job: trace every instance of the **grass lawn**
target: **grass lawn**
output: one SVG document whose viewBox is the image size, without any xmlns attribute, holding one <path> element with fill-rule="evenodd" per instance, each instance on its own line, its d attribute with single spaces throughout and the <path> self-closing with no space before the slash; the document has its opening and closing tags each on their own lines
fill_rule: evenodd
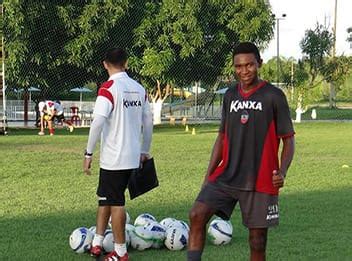
<svg viewBox="0 0 352 261">
<path fill-rule="evenodd" d="M 56 136 L 36 136 L 37 130 L 20 130 L 12 129 L 9 136 L 0 136 L 0 232 L 0 260 L 93 260 L 87 255 L 75 254 L 69 247 L 68 240 L 70 233 L 79 226 L 89 227 L 95 224 L 98 153 L 95 153 L 92 176 L 85 176 L 81 171 L 83 154 L 87 139 L 88 129 L 77 129 L 71 134 L 64 130 L 58 130 Z M 282 189 L 280 201 L 280 226 L 270 231 L 267 252 L 268 260 L 352 260 L 352 249 L 351 244 L 352 226 L 352 123 L 343 122 L 309 122 L 295 125 L 297 143 L 295 159 L 286 179 L 286 186 Z M 133 221 L 140 213 L 149 212 L 159 220 L 166 217 L 173 217 L 188 221 L 188 212 L 200 188 L 217 132 L 217 125 L 196 125 L 196 135 L 184 132 L 184 128 L 180 126 L 171 127 L 165 126 L 155 127 L 152 149 L 159 175 L 160 187 L 140 198 L 126 202 L 127 209 Z M 247 230 L 242 226 L 238 207 L 231 218 L 234 228 L 233 239 L 229 245 L 216 247 L 207 242 L 203 257 L 205 261 L 220 260 L 224 261 L 241 260 L 248 260 Z M 186 251 L 171 251 L 162 249 L 141 251 L 130 250 L 131 260 L 146 261 L 185 260 Z M 345 164 L 351 168 L 341 168 Z"/>
</svg>

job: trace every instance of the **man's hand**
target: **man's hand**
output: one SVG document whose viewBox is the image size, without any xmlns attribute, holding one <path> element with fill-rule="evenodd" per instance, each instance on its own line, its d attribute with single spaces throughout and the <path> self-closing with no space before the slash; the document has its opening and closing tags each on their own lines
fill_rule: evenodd
<svg viewBox="0 0 352 261">
<path fill-rule="evenodd" d="M 143 166 L 143 163 L 150 158 L 150 155 L 146 153 L 141 153 L 140 156 L 140 168 L 144 167 Z"/>
<path fill-rule="evenodd" d="M 83 170 L 86 175 L 91 175 L 91 166 L 92 160 L 91 156 L 90 158 L 85 157 L 83 163 Z"/>
<path fill-rule="evenodd" d="M 273 185 L 276 188 L 280 188 L 284 186 L 284 182 L 285 178 L 283 174 L 279 171 L 278 170 L 274 170 L 273 173 L 272 179 Z"/>
</svg>

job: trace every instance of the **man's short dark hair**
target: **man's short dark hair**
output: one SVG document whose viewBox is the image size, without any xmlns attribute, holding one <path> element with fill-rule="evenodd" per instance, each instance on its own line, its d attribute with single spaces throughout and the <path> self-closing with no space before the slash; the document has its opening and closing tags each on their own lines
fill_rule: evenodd
<svg viewBox="0 0 352 261">
<path fill-rule="evenodd" d="M 105 55 L 104 60 L 106 62 L 116 66 L 124 66 L 127 61 L 128 57 L 128 56 L 127 52 L 124 49 L 117 47 L 109 49 L 108 49 Z"/>
<path fill-rule="evenodd" d="M 261 62 L 260 52 L 259 51 L 256 45 L 251 42 L 242 42 L 235 46 L 235 47 L 233 51 L 233 57 L 232 55 L 233 59 L 235 55 L 240 54 L 246 54 L 250 53 L 254 54 L 257 61 L 260 62 Z"/>
</svg>

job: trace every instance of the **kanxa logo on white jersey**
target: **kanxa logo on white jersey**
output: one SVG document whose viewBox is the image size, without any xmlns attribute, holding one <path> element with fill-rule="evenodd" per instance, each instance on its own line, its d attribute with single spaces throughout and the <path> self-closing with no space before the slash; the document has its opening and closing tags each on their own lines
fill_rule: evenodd
<svg viewBox="0 0 352 261">
<path fill-rule="evenodd" d="M 142 106 L 142 102 L 139 100 L 129 100 L 123 99 L 123 106 L 127 108 L 132 107 L 138 107 Z"/>
<path fill-rule="evenodd" d="M 236 100 L 231 102 L 230 111 L 231 113 L 232 111 L 236 112 L 239 110 L 245 109 L 248 110 L 257 110 L 262 111 L 262 104 L 261 102 L 246 100 Z"/>
</svg>

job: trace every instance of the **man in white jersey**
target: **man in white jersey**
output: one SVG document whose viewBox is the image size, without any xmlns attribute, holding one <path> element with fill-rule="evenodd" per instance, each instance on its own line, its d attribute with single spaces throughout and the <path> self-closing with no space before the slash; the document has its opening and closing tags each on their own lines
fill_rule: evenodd
<svg viewBox="0 0 352 261">
<path fill-rule="evenodd" d="M 111 216 L 114 239 L 114 251 L 105 256 L 105 260 L 111 260 L 128 261 L 128 255 L 125 240 L 125 229 L 126 219 L 124 194 L 131 173 L 137 169 L 149 156 L 153 125 L 149 103 L 145 89 L 138 83 L 129 77 L 125 71 L 127 64 L 127 54 L 122 48 L 114 48 L 107 51 L 103 64 L 109 75 L 109 80 L 100 87 L 93 114 L 94 118 L 90 128 L 89 136 L 83 164 L 84 172 L 89 176 L 93 152 L 97 141 L 101 136 L 100 157 L 100 172 L 97 193 L 99 205 L 97 215 L 96 233 L 93 240 L 90 252 L 92 256 L 100 256 L 102 252 L 102 244 L 109 217 Z M 143 137 L 141 145 L 141 135 Z"/>
</svg>

